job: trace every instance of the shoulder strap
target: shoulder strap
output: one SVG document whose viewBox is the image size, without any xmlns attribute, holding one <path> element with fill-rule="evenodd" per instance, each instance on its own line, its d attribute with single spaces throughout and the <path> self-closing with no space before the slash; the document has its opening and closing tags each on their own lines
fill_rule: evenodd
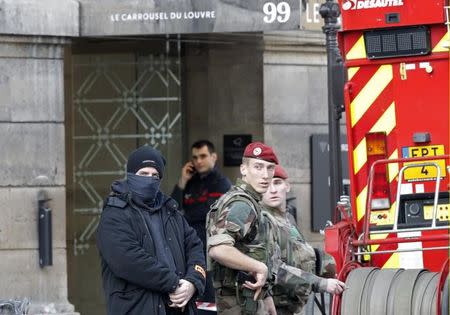
<svg viewBox="0 0 450 315">
<path fill-rule="evenodd" d="M 269 242 L 277 242 L 280 238 L 280 233 L 278 225 L 276 219 L 272 214 L 267 211 L 262 211 L 261 215 L 264 220 L 264 224 L 267 226 L 266 231 L 268 232 L 266 236 L 266 241 Z"/>
<path fill-rule="evenodd" d="M 263 227 L 263 239 L 265 243 L 266 257 L 266 264 L 269 271 L 269 275 L 273 275 L 275 268 L 274 266 L 278 265 L 281 258 L 281 250 L 279 244 L 280 237 L 280 233 L 278 225 L 276 220 L 274 216 L 267 211 L 262 210 L 260 216 L 261 224 Z"/>
<path fill-rule="evenodd" d="M 223 202 L 217 206 L 222 206 L 219 208 L 221 208 L 225 206 L 231 202 L 236 200 L 245 202 L 249 204 L 255 212 L 257 215 L 259 206 L 257 202 L 241 189 L 241 188 L 237 187 L 233 187 L 227 194 L 223 195 L 223 198 L 219 198 Z"/>
</svg>

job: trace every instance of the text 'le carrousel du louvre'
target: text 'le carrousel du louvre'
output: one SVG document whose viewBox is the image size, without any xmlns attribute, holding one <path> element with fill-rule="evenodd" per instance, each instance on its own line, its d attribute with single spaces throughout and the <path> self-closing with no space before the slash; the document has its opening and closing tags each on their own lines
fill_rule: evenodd
<svg viewBox="0 0 450 315">
<path fill-rule="evenodd" d="M 206 19 L 215 19 L 216 15 L 215 11 L 187 11 L 183 12 L 141 12 L 123 13 L 119 13 L 111 14 L 111 21 L 114 22 L 149 21 L 170 20 L 183 20 Z"/>
<path fill-rule="evenodd" d="M 261 0 L 261 6 L 248 5 L 248 0 L 153 0 L 156 5 L 138 6 L 129 1 L 113 0 L 124 4 L 108 7 L 99 7 L 88 4 L 82 12 L 84 24 L 83 33 L 93 36 L 108 35 L 139 34 L 198 33 L 221 32 L 249 32 L 275 30 L 297 30 L 300 26 L 300 0 Z M 109 21 L 105 26 L 98 18 L 99 13 L 103 16 L 102 20 Z M 238 1 L 242 1 L 242 5 L 238 5 Z"/>
</svg>

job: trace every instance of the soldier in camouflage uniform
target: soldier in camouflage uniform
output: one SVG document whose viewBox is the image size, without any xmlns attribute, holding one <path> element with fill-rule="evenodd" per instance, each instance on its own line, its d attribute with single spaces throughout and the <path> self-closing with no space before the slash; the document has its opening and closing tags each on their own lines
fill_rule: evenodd
<svg viewBox="0 0 450 315">
<path fill-rule="evenodd" d="M 262 194 L 266 191 L 274 174 L 275 165 L 279 162 L 272 148 L 262 143 L 256 142 L 248 145 L 245 150 L 240 170 L 243 179 L 238 179 L 236 184 L 212 206 L 207 218 L 207 236 L 208 270 L 213 273 L 217 310 L 219 315 L 238 315 L 243 314 L 247 315 L 262 314 L 263 309 L 261 300 L 265 293 L 263 287 L 266 283 L 268 272 L 267 262 L 270 255 L 266 242 L 266 238 L 260 229 L 261 206 L 259 202 Z"/>
<path fill-rule="evenodd" d="M 278 315 L 300 313 L 307 301 L 309 295 L 312 291 L 317 292 L 341 293 L 345 284 L 335 279 L 326 279 L 321 277 L 335 277 L 335 266 L 332 257 L 319 250 L 315 250 L 307 243 L 297 227 L 293 216 L 286 211 L 286 197 L 290 189 L 287 172 L 278 164 L 275 168 L 275 173 L 268 190 L 263 195 L 264 208 L 262 213 L 270 223 L 273 231 L 270 235 L 275 238 L 275 242 L 279 245 L 279 251 L 276 255 L 280 255 L 281 261 L 275 256 L 272 268 L 272 273 L 276 274 L 276 283 L 273 287 L 272 292 L 273 299 Z M 320 277 L 314 274 L 316 270 L 320 273 Z"/>
</svg>

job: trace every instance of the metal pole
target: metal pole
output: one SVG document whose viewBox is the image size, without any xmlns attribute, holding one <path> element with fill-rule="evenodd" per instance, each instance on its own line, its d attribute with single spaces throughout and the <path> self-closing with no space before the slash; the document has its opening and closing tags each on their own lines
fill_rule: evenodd
<svg viewBox="0 0 450 315">
<path fill-rule="evenodd" d="M 344 72 L 343 62 L 338 49 L 337 42 L 338 18 L 340 14 L 339 5 L 332 0 L 327 0 L 321 6 L 319 12 L 325 21 L 324 25 L 322 29 L 326 36 L 327 62 L 328 101 L 328 121 L 329 143 L 330 189 L 330 218 L 333 219 L 335 209 L 341 194 L 343 194 L 342 182 L 341 157 L 340 132 L 340 120 L 343 109 L 343 104 Z"/>
<path fill-rule="evenodd" d="M 52 200 L 49 199 L 46 192 L 41 189 L 38 193 L 38 233 L 39 255 L 39 264 L 41 268 L 47 266 L 53 265 L 52 246 L 52 210 L 48 206 L 48 201 Z"/>
</svg>

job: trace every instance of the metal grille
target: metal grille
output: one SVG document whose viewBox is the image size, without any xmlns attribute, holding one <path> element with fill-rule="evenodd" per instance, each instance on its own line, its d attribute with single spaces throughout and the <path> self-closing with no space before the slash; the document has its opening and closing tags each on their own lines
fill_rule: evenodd
<svg viewBox="0 0 450 315">
<path fill-rule="evenodd" d="M 124 177 L 127 155 L 139 145 L 148 144 L 160 149 L 167 158 L 180 156 L 177 151 L 181 146 L 181 96 L 180 63 L 180 41 L 170 42 L 167 38 L 164 51 L 157 53 L 131 53 L 83 55 L 74 55 L 73 66 L 73 139 L 72 143 L 73 165 L 73 210 L 70 230 L 73 234 L 73 252 L 75 256 L 85 253 L 90 247 L 103 205 L 103 200 L 107 194 L 112 181 Z"/>
<path fill-rule="evenodd" d="M 398 28 L 368 31 L 364 33 L 366 52 L 369 59 L 389 58 L 394 57 L 424 55 L 430 53 L 431 49 L 430 38 L 430 34 L 428 28 L 423 26 L 417 26 L 419 27 Z"/>
<path fill-rule="evenodd" d="M 372 52 L 374 53 L 378 53 L 382 51 L 381 44 L 381 38 L 379 37 L 368 37 L 366 41 L 366 46 L 367 50 Z"/>
</svg>

